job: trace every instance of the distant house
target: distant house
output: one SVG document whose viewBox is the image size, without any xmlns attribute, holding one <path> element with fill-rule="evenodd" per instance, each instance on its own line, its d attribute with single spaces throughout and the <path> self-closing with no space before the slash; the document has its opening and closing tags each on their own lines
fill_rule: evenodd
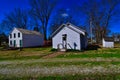
<svg viewBox="0 0 120 80">
<path fill-rule="evenodd" d="M 70 49 L 81 50 L 86 48 L 87 46 L 87 36 L 86 31 L 76 26 L 71 24 L 72 23 L 68 23 L 66 24 L 62 24 L 52 35 L 52 48 L 59 49 Z"/>
<path fill-rule="evenodd" d="M 114 42 L 120 42 L 120 37 L 118 36 L 114 36 Z"/>
<path fill-rule="evenodd" d="M 111 37 L 106 37 L 105 39 L 104 37 L 102 41 L 103 47 L 108 48 L 113 48 L 114 46 L 114 39 Z"/>
<path fill-rule="evenodd" d="M 9 37 L 9 47 L 29 47 L 42 46 L 44 44 L 44 40 L 43 35 L 38 32 L 34 31 L 27 30 L 19 28 L 14 28 L 10 34 Z"/>
</svg>

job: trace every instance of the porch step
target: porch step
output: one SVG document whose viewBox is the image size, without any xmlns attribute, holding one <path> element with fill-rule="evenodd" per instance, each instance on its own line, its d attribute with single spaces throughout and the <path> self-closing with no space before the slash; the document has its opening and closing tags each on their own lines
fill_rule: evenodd
<svg viewBox="0 0 120 80">
<path fill-rule="evenodd" d="M 66 52 L 66 49 L 59 49 L 59 51 L 64 52 Z"/>
</svg>

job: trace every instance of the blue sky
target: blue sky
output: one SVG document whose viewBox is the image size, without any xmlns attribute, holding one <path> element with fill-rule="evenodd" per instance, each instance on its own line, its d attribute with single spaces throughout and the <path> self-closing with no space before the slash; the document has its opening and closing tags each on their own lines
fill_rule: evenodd
<svg viewBox="0 0 120 80">
<path fill-rule="evenodd" d="M 4 15 L 12 11 L 16 8 L 20 8 L 25 9 L 29 8 L 29 5 L 28 0 L 0 0 L 0 23 L 3 18 L 4 20 Z"/>
<path fill-rule="evenodd" d="M 4 15 L 12 11 L 16 8 L 28 9 L 29 7 L 29 2 L 28 1 L 30 0 L 0 0 L 0 22 L 1 22 L 3 18 L 4 20 Z M 78 13 L 74 13 L 74 7 L 77 5 L 83 4 L 81 3 L 85 0 L 61 0 L 60 5 L 59 3 L 58 7 L 66 8 L 65 9 L 69 10 L 69 12 L 73 12 L 73 16 L 74 16 Z M 119 32 L 120 34 L 120 18 L 118 17 L 116 21 L 113 23 L 112 22 L 110 26 L 112 26 L 110 28 L 112 32 Z M 83 16 L 79 16 L 77 17 L 76 15 L 76 20 L 77 18 L 79 23 L 80 21 L 81 25 L 83 23 L 84 25 L 84 22 L 82 22 L 84 18 Z"/>
</svg>

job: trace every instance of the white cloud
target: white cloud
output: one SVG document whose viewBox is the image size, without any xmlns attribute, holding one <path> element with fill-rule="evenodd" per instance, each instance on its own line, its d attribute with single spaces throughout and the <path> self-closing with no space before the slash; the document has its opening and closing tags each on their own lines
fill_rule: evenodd
<svg viewBox="0 0 120 80">
<path fill-rule="evenodd" d="M 70 16 L 66 13 L 63 13 L 62 16 L 63 17 L 67 17 Z"/>
</svg>

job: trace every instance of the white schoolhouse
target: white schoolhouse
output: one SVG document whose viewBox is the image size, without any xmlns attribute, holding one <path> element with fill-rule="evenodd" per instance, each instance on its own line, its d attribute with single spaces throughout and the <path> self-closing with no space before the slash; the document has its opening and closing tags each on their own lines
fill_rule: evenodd
<svg viewBox="0 0 120 80">
<path fill-rule="evenodd" d="M 70 49 L 81 50 L 86 48 L 87 46 L 87 35 L 86 31 L 70 23 L 66 23 L 68 24 L 63 24 L 51 35 L 52 39 L 52 48 L 59 49 Z"/>
<path fill-rule="evenodd" d="M 43 35 L 38 32 L 34 31 L 32 31 L 24 29 L 18 28 L 14 28 L 10 34 L 9 35 L 9 47 L 29 47 L 42 46 L 44 43 L 44 39 Z"/>
</svg>

